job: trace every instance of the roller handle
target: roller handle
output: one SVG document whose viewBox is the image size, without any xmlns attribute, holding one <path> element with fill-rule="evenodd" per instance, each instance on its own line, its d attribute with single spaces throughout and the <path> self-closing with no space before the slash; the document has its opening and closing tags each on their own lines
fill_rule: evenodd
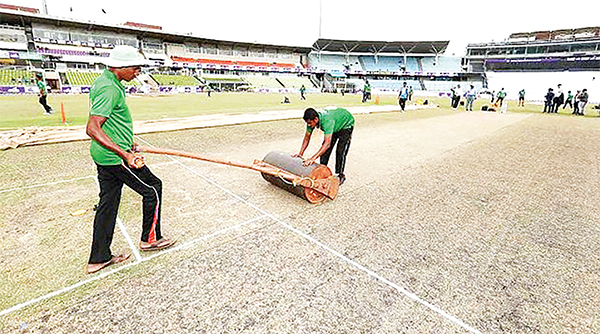
<svg viewBox="0 0 600 334">
<path fill-rule="evenodd" d="M 252 165 L 236 162 L 229 160 L 225 160 L 194 153 L 176 150 L 144 146 L 138 146 L 137 150 L 142 152 L 158 154 L 177 156 L 195 159 L 210 162 L 222 164 L 232 166 L 250 169 L 254 169 Z"/>
</svg>

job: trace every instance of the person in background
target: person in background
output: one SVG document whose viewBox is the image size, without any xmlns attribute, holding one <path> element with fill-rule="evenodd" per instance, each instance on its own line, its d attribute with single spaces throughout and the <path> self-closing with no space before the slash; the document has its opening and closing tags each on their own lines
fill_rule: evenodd
<svg viewBox="0 0 600 334">
<path fill-rule="evenodd" d="M 302 85 L 299 91 L 300 91 L 300 99 L 302 100 L 306 100 L 305 94 L 306 90 L 306 88 L 304 84 L 302 84 Z"/>
<path fill-rule="evenodd" d="M 545 103 L 543 113 L 551 113 L 552 111 L 552 105 L 554 97 L 554 93 L 552 88 L 549 88 L 547 93 L 545 96 Z"/>
<path fill-rule="evenodd" d="M 48 91 L 47 86 L 43 78 L 43 74 L 41 73 L 37 73 L 36 76 L 36 84 L 39 90 L 38 96 L 39 98 L 39 102 L 43 107 L 45 111 L 44 111 L 43 115 L 45 116 L 50 115 L 53 113 L 53 109 L 47 104 L 47 99 Z"/>
<path fill-rule="evenodd" d="M 336 146 L 336 156 L 335 171 L 340 181 L 340 185 L 346 181 L 345 170 L 346 159 L 350 146 L 355 120 L 351 113 L 347 109 L 336 107 L 328 107 L 322 112 L 318 112 L 312 108 L 306 108 L 303 118 L 307 125 L 305 135 L 300 149 L 298 154 L 293 154 L 294 157 L 302 157 L 309 144 L 313 132 L 316 127 L 324 132 L 324 140 L 319 150 L 311 157 L 304 160 L 303 165 L 307 166 L 313 164 L 320 157 L 320 164 L 327 165 L 334 146 Z"/>
<path fill-rule="evenodd" d="M 473 103 L 476 97 L 477 92 L 476 91 L 475 87 L 471 83 L 470 88 L 465 94 L 466 100 L 467 100 L 465 106 L 465 111 L 473 111 Z"/>
<path fill-rule="evenodd" d="M 371 99 L 371 86 L 367 79 L 366 81 L 365 79 L 365 84 L 363 90 L 363 97 L 362 102 L 364 103 Z"/>
<path fill-rule="evenodd" d="M 555 94 L 553 101 L 552 109 L 552 113 L 558 113 L 558 107 L 564 103 L 564 93 L 562 89 L 562 85 L 558 83 L 557 87 L 557 91 Z"/>
<path fill-rule="evenodd" d="M 581 92 L 580 90 L 577 90 L 576 93 L 573 98 L 573 113 L 571 114 L 578 115 L 579 115 L 579 106 L 578 102 L 579 100 L 579 96 Z"/>
<path fill-rule="evenodd" d="M 579 95 L 578 100 L 579 98 L 579 104 L 578 106 L 579 110 L 579 114 L 577 115 L 585 115 L 585 108 L 589 98 L 589 94 L 587 93 L 587 89 L 584 88 Z"/>
<path fill-rule="evenodd" d="M 412 97 L 414 92 L 412 86 L 410 86 L 409 89 L 409 96 L 408 100 L 411 101 L 412 101 Z"/>
<path fill-rule="evenodd" d="M 504 90 L 504 88 L 502 88 L 498 93 L 496 96 L 496 104 L 500 107 L 502 107 L 503 101 L 507 94 Z"/>
<path fill-rule="evenodd" d="M 524 107 L 525 95 L 525 89 L 523 89 L 518 93 L 519 97 L 518 102 L 518 107 Z"/>
<path fill-rule="evenodd" d="M 573 96 L 571 91 L 568 91 L 566 99 L 563 106 L 563 109 L 565 109 L 568 104 L 571 107 L 569 108 L 573 108 L 573 102 L 572 104 L 573 98 Z"/>
<path fill-rule="evenodd" d="M 452 88 L 451 91 L 452 95 L 452 99 L 451 106 L 453 110 L 457 110 L 460 101 L 462 90 L 461 92 L 461 87 L 459 83 L 457 86 Z"/>
<path fill-rule="evenodd" d="M 406 112 L 405 111 L 406 101 L 408 100 L 409 96 L 409 90 L 406 82 L 403 82 L 403 85 L 400 90 L 398 97 L 399 103 L 401 110 L 402 113 Z"/>
</svg>

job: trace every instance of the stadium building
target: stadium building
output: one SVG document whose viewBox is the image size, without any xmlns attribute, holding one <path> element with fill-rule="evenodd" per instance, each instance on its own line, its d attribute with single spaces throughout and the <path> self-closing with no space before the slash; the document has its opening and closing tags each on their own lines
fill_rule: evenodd
<svg viewBox="0 0 600 334">
<path fill-rule="evenodd" d="M 549 87 L 556 90 L 557 84 L 562 84 L 565 93 L 570 89 L 573 93 L 584 88 L 588 89 L 591 101 L 600 101 L 600 27 L 591 27 L 576 29 L 512 33 L 506 41 L 493 43 L 473 44 L 468 44 L 464 63 L 469 72 L 484 74 L 488 89 L 497 91 L 503 87 L 507 90 L 509 98 L 516 98 L 519 90 L 526 89 L 526 98 L 533 100 L 542 100 Z"/>
<path fill-rule="evenodd" d="M 386 42 L 378 41 L 352 41 L 319 39 L 309 48 L 206 39 L 191 35 L 166 32 L 159 26 L 132 22 L 116 25 L 48 16 L 33 8 L 0 4 L 0 93 L 34 93 L 36 89 L 33 78 L 34 72 L 41 72 L 53 92 L 74 93 L 87 93 L 91 84 L 104 68 L 103 62 L 115 45 L 129 45 L 140 49 L 155 64 L 127 86 L 130 92 L 136 92 L 145 84 L 162 93 L 178 92 L 182 93 L 201 92 L 207 90 L 251 90 L 261 92 L 282 92 L 297 91 L 303 84 L 309 91 L 340 92 L 356 92 L 362 89 L 366 80 L 370 81 L 374 92 L 396 93 L 404 80 L 417 91 L 445 92 L 458 82 L 471 82 L 480 87 L 484 84 L 482 73 L 465 71 L 459 58 L 444 57 L 444 53 L 449 41 Z"/>
<path fill-rule="evenodd" d="M 308 57 L 311 71 L 324 85 L 325 90 L 338 90 L 355 91 L 362 88 L 365 80 L 369 80 L 373 90 L 381 92 L 398 92 L 404 81 L 415 90 L 438 92 L 445 92 L 458 82 L 470 82 L 480 87 L 484 84 L 480 73 L 466 73 L 461 67 L 461 58 L 455 57 L 447 57 L 443 55 L 450 41 L 397 41 L 393 42 L 377 41 L 354 41 L 319 39 L 313 45 L 312 50 Z"/>
</svg>

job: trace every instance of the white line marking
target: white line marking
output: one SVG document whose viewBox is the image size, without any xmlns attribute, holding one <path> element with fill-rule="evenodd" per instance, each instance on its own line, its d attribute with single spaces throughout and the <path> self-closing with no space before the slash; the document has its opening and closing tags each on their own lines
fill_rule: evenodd
<svg viewBox="0 0 600 334">
<path fill-rule="evenodd" d="M 52 185 L 63 183 L 67 183 L 85 179 L 90 178 L 94 178 L 97 176 L 95 175 L 89 175 L 87 176 L 81 177 L 63 180 L 46 183 L 20 187 L 11 188 L 2 190 L 0 190 L 0 194 L 3 193 L 27 189 Z M 148 166 L 150 167 L 159 167 L 167 165 L 175 164 L 176 162 L 172 161 L 168 161 L 168 162 L 159 163 L 151 165 Z"/>
<path fill-rule="evenodd" d="M 127 242 L 127 243 L 132 251 L 136 260 L 135 262 L 139 262 L 143 259 L 142 258 L 137 248 L 134 244 L 123 223 L 121 219 L 117 216 L 117 217 L 116 221 L 120 230 Z"/>
<path fill-rule="evenodd" d="M 67 287 L 65 287 L 50 293 L 11 307 L 7 309 L 0 311 L 0 316 L 3 316 L 39 302 L 45 300 L 52 298 L 71 291 L 81 286 L 101 279 L 113 274 L 147 261 L 149 261 L 159 256 L 178 250 L 182 250 L 190 247 L 194 244 L 204 240 L 207 240 L 229 231 L 268 217 L 267 215 L 263 215 L 244 222 L 239 223 L 205 236 L 191 240 L 172 249 L 168 249 L 148 257 L 144 258 L 138 262 L 133 262 L 97 275 Z"/>
<path fill-rule="evenodd" d="M 119 228 L 126 241 L 133 253 L 135 258 L 135 262 L 139 262 L 143 259 L 142 258 L 138 250 L 135 246 L 130 236 L 127 231 L 126 227 L 124 225 L 122 220 L 117 216 L 116 221 Z M 97 186 L 100 188 L 98 180 L 96 176 L 94 179 Z"/>
<path fill-rule="evenodd" d="M 0 193 L 10 192 L 12 191 L 28 189 L 37 187 L 41 187 L 58 184 L 72 182 L 89 178 L 91 178 L 95 177 L 94 175 L 90 175 L 88 176 L 80 177 L 71 179 L 63 180 L 52 182 L 41 184 L 29 185 L 31 186 L 17 187 L 8 189 L 0 190 Z"/>
<path fill-rule="evenodd" d="M 234 193 L 223 187 L 213 180 L 206 177 L 177 159 L 170 156 L 168 157 L 175 161 L 182 166 L 198 176 L 236 198 L 240 201 L 262 213 L 266 216 L 274 220 L 285 228 L 320 247 L 341 259 L 352 266 L 366 273 L 370 276 L 395 289 L 414 301 L 426 307 L 462 328 L 467 330 L 472 333 L 482 334 L 481 332 L 467 324 L 461 320 L 430 303 L 419 298 L 418 296 L 402 287 L 347 257 L 305 233 L 279 219 L 266 211 L 247 201 Z M 152 145 L 138 136 L 139 139 L 143 141 L 148 145 Z"/>
</svg>

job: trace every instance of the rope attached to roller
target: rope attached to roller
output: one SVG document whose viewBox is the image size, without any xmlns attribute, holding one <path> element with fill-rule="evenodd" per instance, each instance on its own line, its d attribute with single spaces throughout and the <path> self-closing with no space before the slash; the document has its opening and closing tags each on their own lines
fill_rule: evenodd
<svg viewBox="0 0 600 334">
<path fill-rule="evenodd" d="M 281 175 L 281 170 L 278 170 L 276 173 L 276 177 L 277 177 L 283 181 L 285 183 L 291 185 L 296 186 L 295 181 L 289 181 Z"/>
<path fill-rule="evenodd" d="M 303 177 L 296 179 L 292 181 L 293 185 L 296 186 L 300 184 L 300 182 L 305 181 L 303 180 L 308 180 L 312 183 L 311 184 L 309 188 L 314 188 L 315 186 L 315 182 L 312 178 L 306 177 Z"/>
</svg>

